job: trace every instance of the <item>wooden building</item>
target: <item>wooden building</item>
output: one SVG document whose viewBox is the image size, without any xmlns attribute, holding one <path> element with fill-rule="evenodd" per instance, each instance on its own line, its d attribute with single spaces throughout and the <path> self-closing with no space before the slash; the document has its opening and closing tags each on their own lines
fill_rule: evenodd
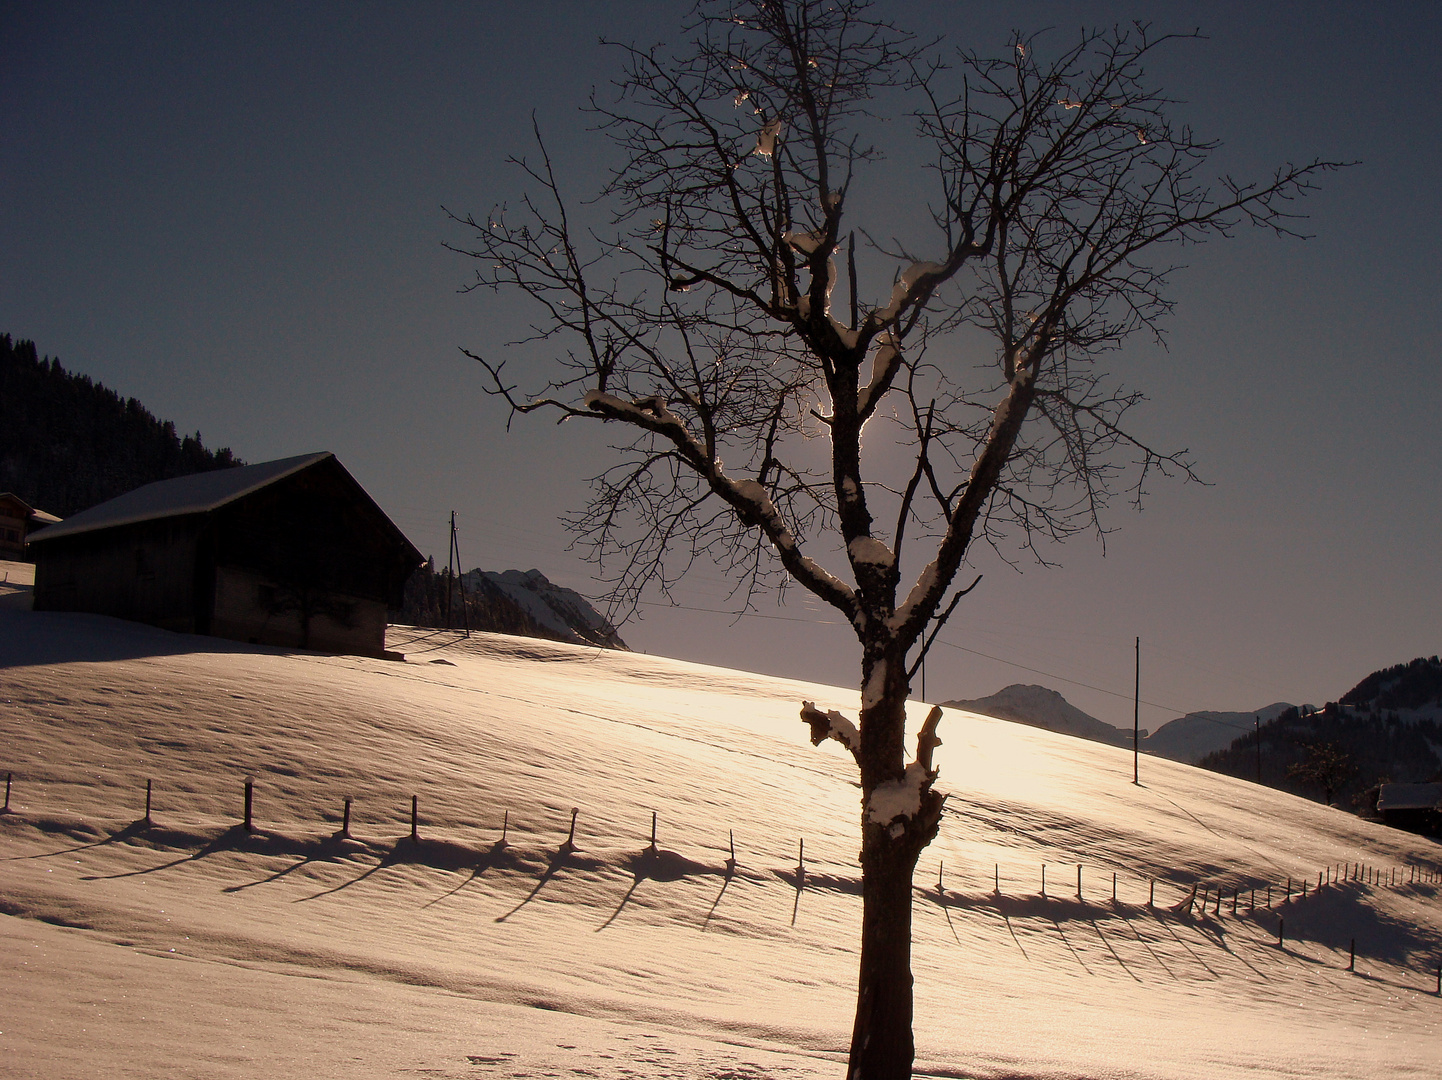
<svg viewBox="0 0 1442 1080">
<path fill-rule="evenodd" d="M 141 622 L 180 632 L 206 634 L 255 643 L 375 656 L 383 655 L 388 607 L 400 607 L 405 580 L 423 562 L 420 553 L 330 452 L 181 477 L 149 484 L 31 535 L 29 548 L 36 565 L 34 609 L 93 612 Z"/>
<path fill-rule="evenodd" d="M 1436 836 L 1442 831 L 1442 782 L 1427 783 L 1385 783 L 1380 786 L 1377 807 L 1378 812 L 1388 825 L 1405 830 Z"/>
<path fill-rule="evenodd" d="M 58 517 L 31 507 L 17 496 L 11 493 L 0 493 L 0 559 L 24 560 L 28 535 L 35 530 L 60 521 Z"/>
</svg>

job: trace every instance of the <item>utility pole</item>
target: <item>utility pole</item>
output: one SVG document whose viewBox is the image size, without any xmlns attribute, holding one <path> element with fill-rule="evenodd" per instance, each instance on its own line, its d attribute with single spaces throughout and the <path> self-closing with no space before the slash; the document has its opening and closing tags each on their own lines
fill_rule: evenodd
<svg viewBox="0 0 1442 1080">
<path fill-rule="evenodd" d="M 1139 693 L 1140 677 L 1139 673 L 1140 655 L 1140 639 L 1137 635 L 1135 645 L 1135 676 L 1134 699 L 1134 785 L 1139 785 Z"/>
<path fill-rule="evenodd" d="M 468 614 L 465 603 L 464 584 L 460 577 L 461 560 L 459 554 L 456 515 L 452 510 L 450 522 L 450 543 L 448 554 L 446 607 L 446 628 L 450 629 L 452 625 L 451 604 L 452 580 L 459 586 L 461 605 L 461 614 L 466 636 L 469 637 Z"/>
<path fill-rule="evenodd" d="M 448 547 L 448 558 L 446 574 L 446 583 L 447 589 L 445 599 L 445 628 L 450 630 L 452 622 L 451 616 L 452 584 L 454 561 L 456 524 L 455 523 L 455 512 L 452 510 L 450 522 L 450 535 Z"/>
<path fill-rule="evenodd" d="M 922 652 L 920 662 L 920 676 L 921 700 L 926 702 L 926 689 L 925 678 L 926 666 L 925 661 L 926 655 L 929 650 L 930 641 L 924 632 L 922 640 Z"/>
<path fill-rule="evenodd" d="M 1260 722 L 1259 715 L 1254 715 L 1254 721 L 1256 740 L 1256 781 L 1259 786 L 1262 782 L 1262 757 L 1260 733 Z"/>
</svg>

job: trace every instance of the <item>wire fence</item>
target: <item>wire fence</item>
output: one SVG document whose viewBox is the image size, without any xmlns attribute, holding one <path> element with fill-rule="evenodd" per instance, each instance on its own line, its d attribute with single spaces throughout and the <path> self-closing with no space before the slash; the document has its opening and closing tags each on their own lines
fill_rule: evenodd
<svg viewBox="0 0 1442 1080">
<path fill-rule="evenodd" d="M 1365 899 L 1367 891 L 1410 889 L 1442 885 L 1442 866 L 1420 860 L 1385 866 L 1360 861 L 1331 863 L 1310 876 L 1277 878 L 1240 871 L 1202 878 L 1180 873 L 1165 877 L 1131 871 L 1125 883 L 1120 871 L 1088 869 L 1086 863 L 1036 864 L 1035 892 L 1021 883 L 1015 867 L 992 863 L 989 888 L 968 892 L 947 886 L 945 863 L 938 862 L 935 886 L 913 885 L 919 896 L 934 896 L 941 904 L 973 906 L 989 902 L 1000 910 L 1008 903 L 1077 904 L 1089 910 L 1144 911 L 1158 917 L 1219 920 L 1276 918 L 1276 947 L 1287 943 L 1286 916 L 1300 913 L 1325 893 L 1348 889 L 1354 897 Z M 428 864 L 451 870 L 462 869 L 490 854 L 510 846 L 514 826 L 504 810 L 498 838 L 482 848 L 428 830 L 422 836 L 419 795 L 412 794 L 409 805 L 409 834 L 378 841 L 391 860 Z M 861 881 L 808 871 L 804 837 L 797 837 L 797 865 L 773 870 L 800 893 L 808 888 L 860 893 Z M 237 816 L 228 830 L 246 837 L 267 834 L 258 823 L 255 777 L 245 777 L 235 792 Z M 145 781 L 143 816 L 112 835 L 112 839 L 140 838 L 159 825 L 154 816 L 155 783 Z M 728 830 L 727 858 L 718 866 L 685 860 L 687 873 L 717 873 L 730 880 L 740 869 L 733 830 Z M 334 818 L 324 818 L 324 824 L 340 823 L 327 840 L 352 840 L 354 798 L 346 796 Z M 576 851 L 580 807 L 572 808 L 565 837 L 556 848 L 558 858 Z M 2 816 L 25 817 L 11 806 L 16 774 L 7 771 Z M 649 844 L 640 854 L 659 858 L 658 811 L 652 810 Z M 1442 964 L 1441 960 L 1426 971 L 1436 979 L 1435 993 L 1442 998 Z M 1357 938 L 1350 938 L 1346 970 L 1356 971 Z M 1145 886 L 1146 900 L 1126 900 L 1119 891 L 1124 883 L 1137 897 Z M 1158 885 L 1181 894 L 1179 899 L 1157 898 Z M 284 846 L 270 843 L 264 853 L 285 854 Z M 301 822 L 273 822 L 277 827 L 296 826 Z M 640 877 L 646 874 L 644 864 L 632 867 Z M 975 876 L 987 868 L 969 867 Z M 1442 890 L 1427 890 L 1434 897 Z"/>
</svg>

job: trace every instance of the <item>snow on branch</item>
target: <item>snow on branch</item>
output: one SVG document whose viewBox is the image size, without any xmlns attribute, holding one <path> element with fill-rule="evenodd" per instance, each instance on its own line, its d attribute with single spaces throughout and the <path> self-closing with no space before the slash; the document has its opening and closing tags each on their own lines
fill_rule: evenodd
<svg viewBox="0 0 1442 1080">
<path fill-rule="evenodd" d="M 760 528 L 776 551 L 784 566 L 802 585 L 852 618 L 857 610 L 854 590 L 801 552 L 795 535 L 760 482 L 748 479 L 734 480 L 726 475 L 722 465 L 689 430 L 658 393 L 629 401 L 596 388 L 585 394 L 582 406 L 592 415 L 624 422 L 654 433 L 670 441 L 686 464 L 705 480 L 710 489 L 730 506 L 744 525 Z"/>
<path fill-rule="evenodd" d="M 871 415 L 881 398 L 889 388 L 901 366 L 902 356 L 893 333 L 888 332 L 880 338 L 878 347 L 873 359 L 872 373 L 868 384 L 858 392 L 857 413 L 863 420 Z"/>
<path fill-rule="evenodd" d="M 853 564 L 860 564 L 888 569 L 895 565 L 895 557 L 891 550 L 885 543 L 872 537 L 857 537 L 848 543 L 848 553 Z"/>
<path fill-rule="evenodd" d="M 907 307 L 917 303 L 945 276 L 949 276 L 949 266 L 933 262 L 913 262 L 902 274 L 894 286 L 887 306 L 873 312 L 870 317 L 877 325 L 885 325 L 897 319 Z M 922 278 L 930 279 L 923 283 Z"/>
<path fill-rule="evenodd" d="M 836 740 L 846 747 L 855 755 L 860 747 L 860 735 L 856 724 L 836 710 L 830 710 L 823 713 L 811 701 L 803 701 L 800 717 L 811 726 L 811 743 L 817 747 L 828 738 Z"/>
<path fill-rule="evenodd" d="M 894 836 L 900 836 L 905 830 L 905 822 L 918 816 L 923 808 L 923 795 L 935 776 L 916 761 L 907 766 L 901 779 L 883 782 L 875 787 L 866 803 L 866 816 L 869 821 L 881 825 L 889 825 Z"/>
<path fill-rule="evenodd" d="M 940 808 L 936 797 L 928 798 L 939 771 L 932 766 L 932 751 L 942 742 L 935 732 L 944 712 L 939 706 L 934 706 L 918 734 L 916 759 L 906 767 L 901 778 L 878 784 L 866 803 L 866 817 L 873 823 L 890 827 L 894 836 L 900 836 L 906 829 L 907 823 L 921 815 L 924 809 L 929 811 L 928 818 L 939 814 Z"/>
</svg>

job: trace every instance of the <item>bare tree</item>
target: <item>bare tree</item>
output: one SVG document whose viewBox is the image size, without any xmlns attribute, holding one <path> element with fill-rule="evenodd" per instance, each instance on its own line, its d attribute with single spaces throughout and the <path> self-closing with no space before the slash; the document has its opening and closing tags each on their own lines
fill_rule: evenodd
<svg viewBox="0 0 1442 1080">
<path fill-rule="evenodd" d="M 1310 786 L 1314 785 L 1322 791 L 1324 804 L 1331 805 L 1334 794 L 1359 771 L 1355 760 L 1339 743 L 1322 741 L 1314 743 L 1301 743 L 1305 753 L 1303 760 L 1288 766 L 1286 775 Z"/>
<path fill-rule="evenodd" d="M 1146 60 L 1169 39 L 1140 26 L 1085 34 L 1043 59 L 1051 39 L 1017 37 L 998 58 L 962 52 L 950 59 L 874 14 L 864 0 L 759 0 L 699 5 L 684 52 L 618 45 L 626 64 L 614 98 L 591 103 L 621 162 L 599 199 L 615 215 L 603 226 L 582 227 L 545 150 L 518 162 L 532 188 L 517 207 L 461 221 L 478 268 L 475 286 L 520 293 L 540 307 L 530 345 L 554 356 L 551 372 L 523 391 L 495 357 L 473 354 L 513 412 L 605 421 L 621 431 L 617 462 L 594 479 L 594 501 L 573 522 L 624 607 L 651 586 L 665 593 L 697 558 L 713 559 L 733 575 L 743 606 L 764 586 L 797 584 L 843 613 L 860 641 L 860 718 L 803 704 L 813 743 L 836 739 L 860 768 L 864 908 L 858 998 L 848 1077 L 908 1077 L 912 1063 L 911 882 L 918 855 L 936 834 L 943 806 L 932 761 L 940 709 L 926 718 L 909 764 L 904 744 L 909 683 L 927 647 L 974 582 L 957 579 L 977 543 L 1030 549 L 1100 525 L 1109 496 L 1124 490 L 1139 500 L 1150 474 L 1192 475 L 1186 454 L 1151 448 L 1124 425 L 1138 395 L 1113 383 L 1096 360 L 1138 331 L 1158 335 L 1176 249 L 1248 224 L 1292 234 L 1291 204 L 1330 163 L 1284 166 L 1260 184 L 1201 175 L 1212 145 L 1167 121 L 1168 99 L 1145 83 Z M 891 208 L 915 199 L 931 233 L 921 254 L 851 225 L 853 183 L 882 157 L 870 137 L 900 130 L 881 121 L 899 106 L 929 162 L 879 202 Z M 849 312 L 835 303 L 843 280 Z"/>
</svg>

